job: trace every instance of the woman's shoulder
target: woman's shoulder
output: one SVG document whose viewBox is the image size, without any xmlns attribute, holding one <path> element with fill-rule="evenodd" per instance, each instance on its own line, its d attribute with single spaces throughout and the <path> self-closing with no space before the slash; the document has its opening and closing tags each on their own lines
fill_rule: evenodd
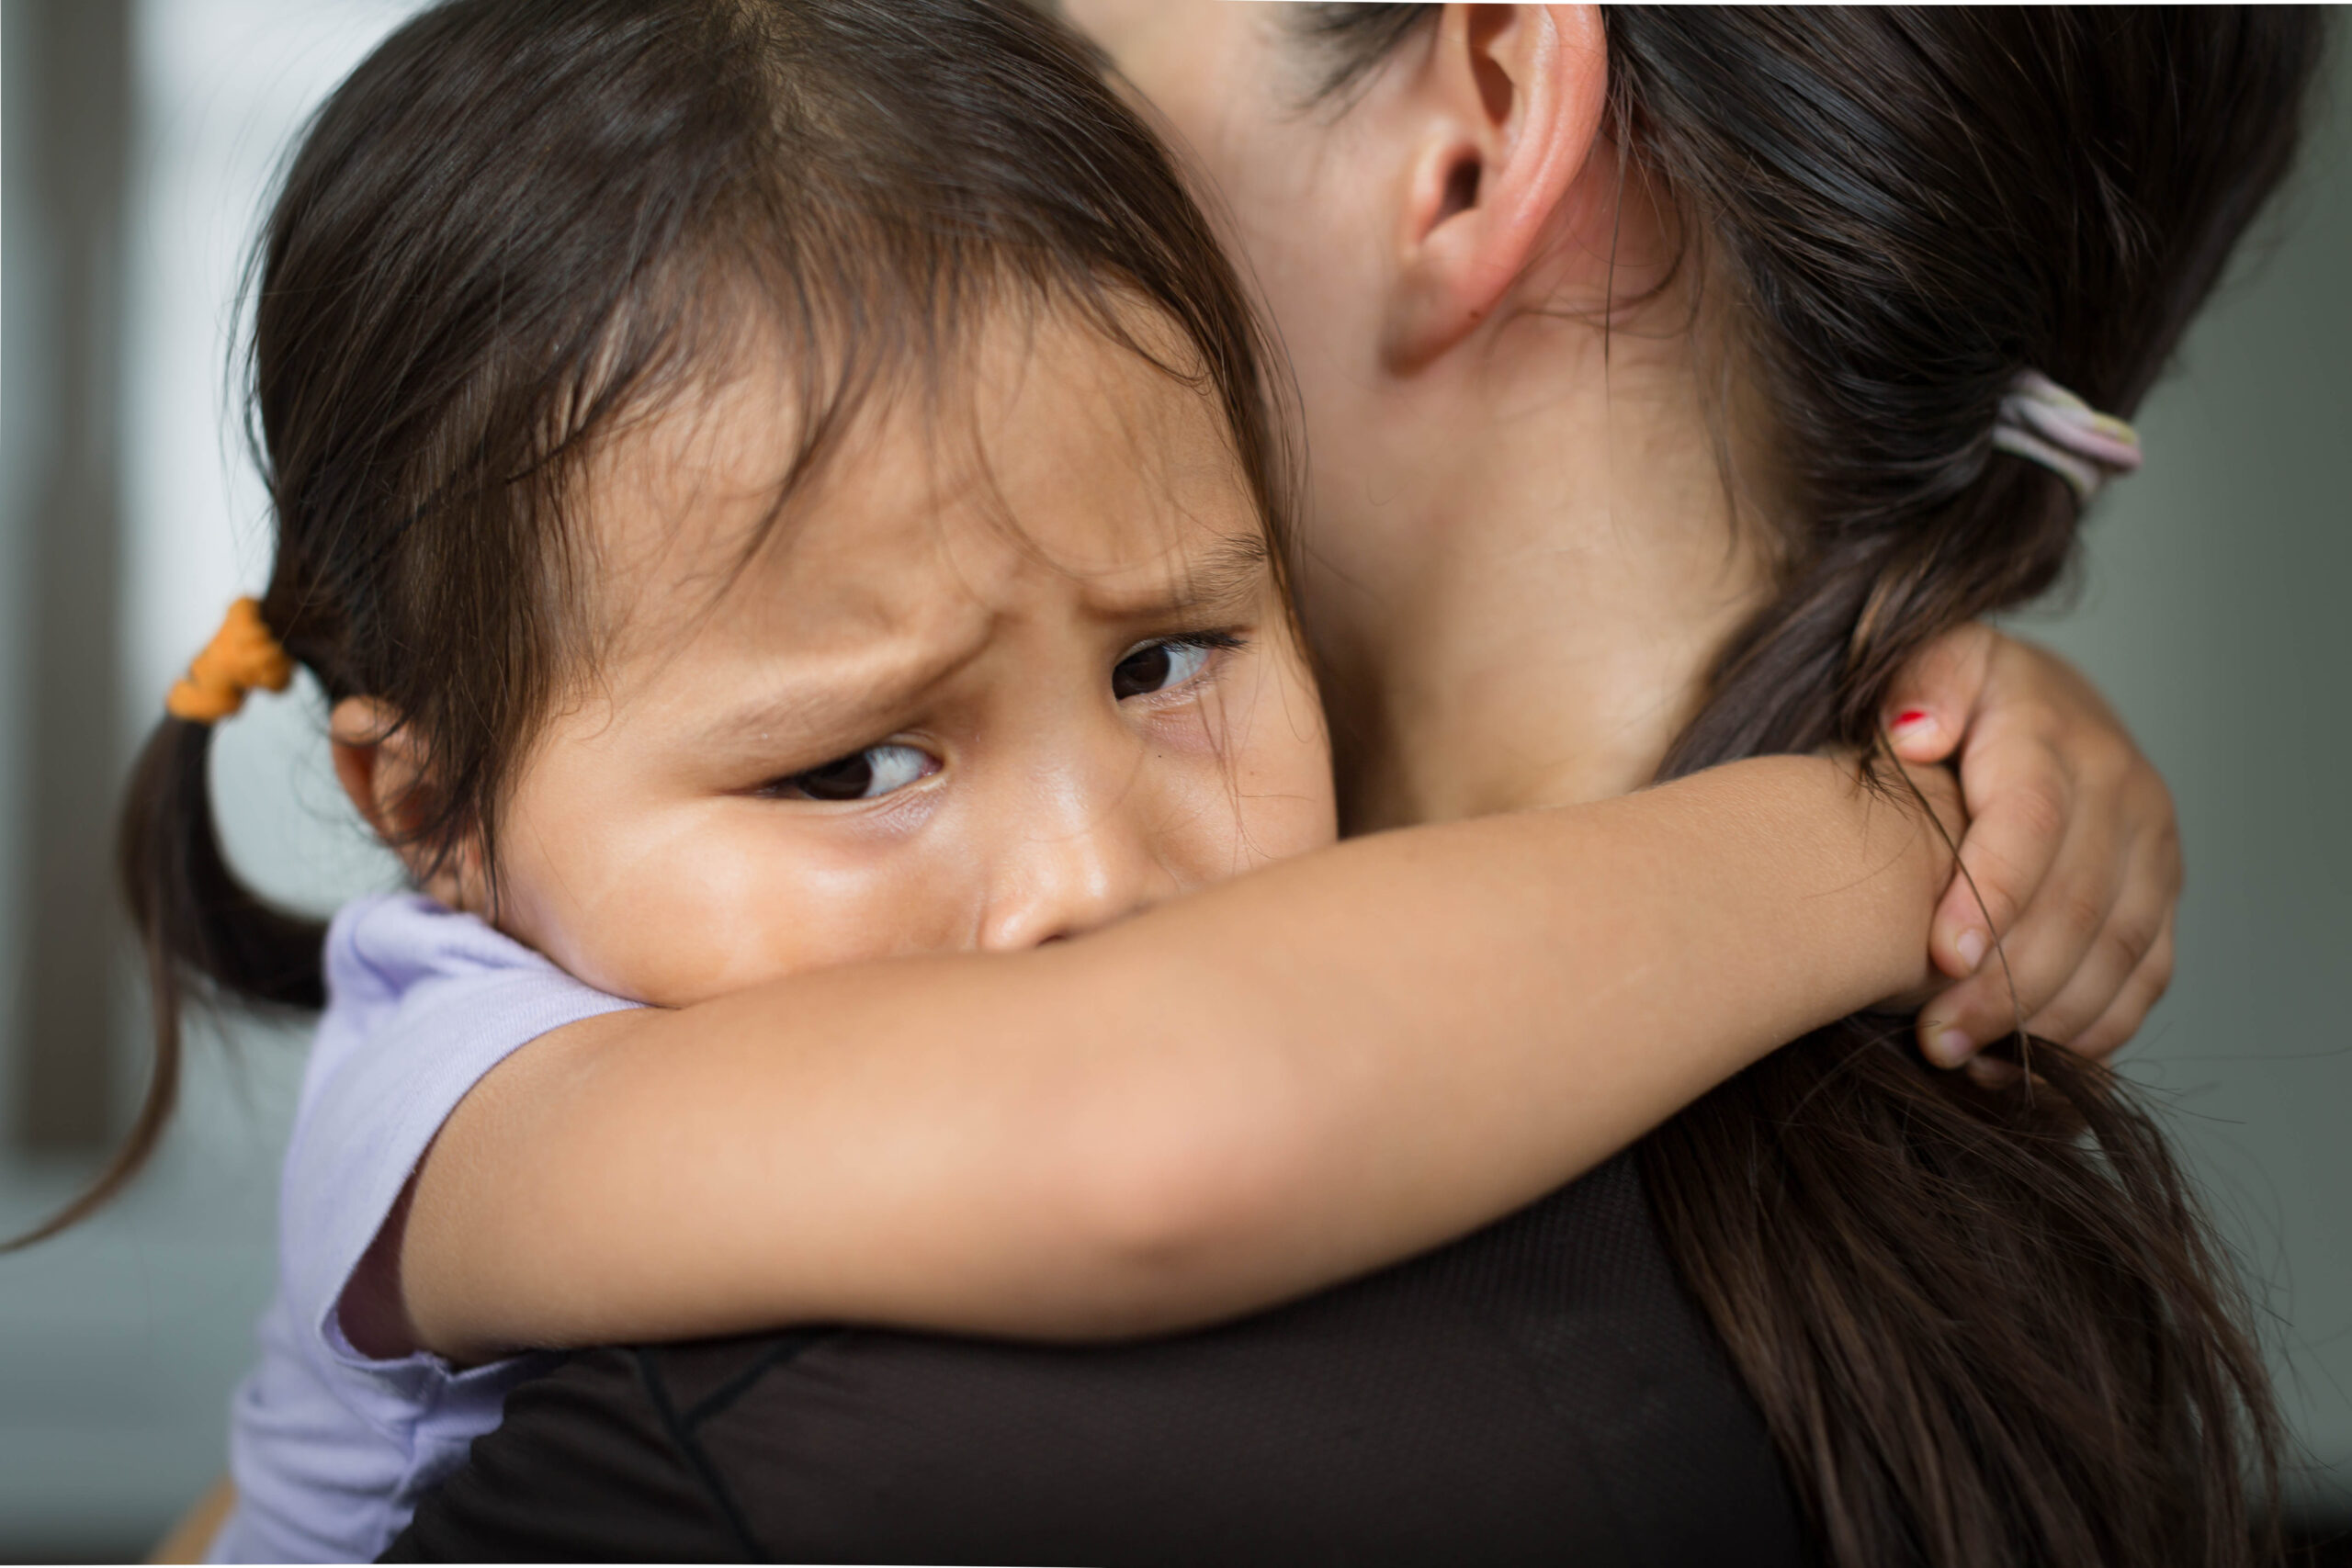
<svg viewBox="0 0 2352 1568">
<path fill-rule="evenodd" d="M 415 1556 L 474 1556 L 526 1543 L 535 1556 L 610 1533 L 656 1556 L 717 1549 L 786 1561 L 1576 1561 L 1590 1563 L 1802 1561 L 1798 1519 L 1760 1421 L 1667 1261 L 1631 1160 L 1622 1160 L 1481 1234 L 1384 1273 L 1231 1325 L 1137 1344 L 1080 1350 L 849 1329 L 589 1353 L 511 1398 L 503 1428 L 475 1445 L 473 1467 L 422 1507 L 405 1550 Z"/>
</svg>

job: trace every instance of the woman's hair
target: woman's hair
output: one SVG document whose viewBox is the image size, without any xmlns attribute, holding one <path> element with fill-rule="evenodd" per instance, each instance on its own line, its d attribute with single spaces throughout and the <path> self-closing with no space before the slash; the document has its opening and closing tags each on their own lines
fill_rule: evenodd
<svg viewBox="0 0 2352 1568">
<path fill-rule="evenodd" d="M 262 618 L 332 702 L 364 695 L 394 712 L 430 774 L 406 807 L 405 847 L 430 868 L 460 852 L 493 873 L 501 802 L 519 754 L 592 648 L 587 542 L 567 518 L 584 460 L 600 440 L 721 373 L 752 344 L 783 343 L 799 428 L 778 500 L 814 471 L 863 402 L 947 372 L 984 314 L 1011 305 L 1069 310 L 1216 402 L 1270 534 L 1283 524 L 1282 465 L 1261 402 L 1261 345 L 1236 278 L 1159 145 L 1064 30 L 1012 0 L 447 0 L 400 28 L 323 104 L 295 152 L 254 254 L 249 423 L 276 515 L 276 548 Z M 175 1100 L 183 1003 L 215 997 L 311 1010 L 322 1005 L 322 928 L 250 892 L 223 856 L 208 795 L 210 726 L 164 718 L 141 755 L 121 827 L 121 872 L 153 979 L 156 1057 L 144 1105 L 121 1152 L 90 1191 L 26 1241 L 69 1225 L 121 1186 L 151 1152 Z"/>
<path fill-rule="evenodd" d="M 1605 12 L 1616 154 L 1680 210 L 1700 288 L 1727 291 L 1737 364 L 1778 423 L 1770 434 L 1790 507 L 1773 521 L 1779 569 L 1771 601 L 1729 640 L 1662 777 L 1757 753 L 1871 745 L 1894 675 L 1925 642 L 1966 620 L 2032 600 L 2057 581 L 2075 549 L 2079 507 L 2059 477 L 1992 448 L 1996 405 L 2018 372 L 2040 369 L 2102 408 L 2128 415 L 2158 376 L 2240 235 L 2288 168 L 2324 35 L 2314 13 L 2249 8 L 1611 8 Z M 2240 1291 L 2156 1125 L 2112 1075 L 2051 1047 L 2031 1052 L 2032 1076 L 2000 1092 L 1922 1065 L 1900 1025 L 1860 1017 L 1809 1035 L 1750 1069 L 1667 1125 L 1642 1150 L 1647 1186 L 1684 1278 L 1709 1313 L 1761 1408 L 1829 1559 L 1845 1568 L 2247 1562 L 2274 1530 L 2278 1427 Z M 1306 6 L 1302 30 L 1324 52 L 1326 94 L 1345 92 L 1426 25 L 1432 6 Z"/>
</svg>

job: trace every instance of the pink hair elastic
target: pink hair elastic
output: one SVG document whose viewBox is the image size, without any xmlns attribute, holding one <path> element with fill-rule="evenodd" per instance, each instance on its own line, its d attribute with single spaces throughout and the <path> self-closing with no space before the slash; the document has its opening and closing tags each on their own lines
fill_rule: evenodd
<svg viewBox="0 0 2352 1568">
<path fill-rule="evenodd" d="M 2019 374 L 2002 399 L 1991 436 L 1995 448 L 2036 461 L 2066 479 L 2082 503 L 2086 505 L 2110 478 L 2138 470 L 2143 461 L 2140 439 L 2131 423 L 2094 410 L 2086 401 L 2036 370 Z"/>
</svg>

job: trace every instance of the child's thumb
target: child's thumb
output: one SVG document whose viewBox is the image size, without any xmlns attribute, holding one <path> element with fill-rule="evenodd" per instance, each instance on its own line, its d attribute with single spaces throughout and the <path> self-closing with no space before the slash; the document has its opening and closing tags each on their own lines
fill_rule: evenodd
<svg viewBox="0 0 2352 1568">
<path fill-rule="evenodd" d="M 1958 748 L 1984 686 L 1995 636 L 1990 629 L 1972 623 L 1935 638 L 1912 658 L 1897 676 L 1881 718 L 1895 755 L 1908 764 L 1929 764 L 1946 761 Z"/>
</svg>

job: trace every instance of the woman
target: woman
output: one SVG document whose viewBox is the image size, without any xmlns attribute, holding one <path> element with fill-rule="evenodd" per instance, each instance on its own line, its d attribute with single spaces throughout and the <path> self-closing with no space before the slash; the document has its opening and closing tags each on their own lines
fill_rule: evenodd
<svg viewBox="0 0 2352 1568">
<path fill-rule="evenodd" d="M 1600 794 L 1730 757 L 1860 733 L 1903 657 L 1940 626 L 2032 598 L 2067 561 L 2082 499 L 2049 470 L 1995 452 L 1996 410 L 2021 370 L 2052 375 L 2103 409 L 2128 412 L 2146 391 L 2290 152 L 2317 24 L 2289 17 L 1738 11 L 1311 5 L 1277 22 L 1231 8 L 1102 4 L 1073 7 L 1201 158 L 1296 359 L 1316 472 L 1308 604 L 1368 822 L 1505 807 L 1530 781 L 1572 768 Z M 2160 1267 L 2136 1283 L 2062 1272 L 2035 1243 L 2073 1232 L 2085 1190 L 2004 1138 L 1982 1142 L 1953 1094 L 1830 1031 L 1742 1076 L 1645 1148 L 1645 1168 L 1682 1272 L 1707 1304 L 1839 1561 L 1885 1562 L 1905 1543 L 1940 1562 L 2150 1557 L 2233 1522 L 2086 1458 L 2165 1431 L 2193 1447 L 2191 1407 L 2256 1383 L 2245 1350 L 2099 1334 L 2098 1314 L 2211 1313 L 2154 1169 L 2122 1171 Z M 2143 996 L 2169 959 L 2169 928 L 2120 942 L 2096 964 Z M 2097 1050 L 2114 1026 L 2063 991 L 2028 1027 Z M 1975 1040 L 1997 1031 L 2002 999 L 1984 975 L 1937 1013 Z M 2147 1151 L 2101 1093 L 2067 1091 L 2120 1163 Z M 1965 1258 L 1937 1235 L 1990 1203 L 2017 1227 Z M 2193 1393 L 2106 1381 L 2136 1349 Z M 2204 1496 L 2233 1499 L 2240 1451 L 2205 1449 Z M 2076 1292 L 2073 1324 L 2030 1292 Z M 1530 710 L 1551 715 L 1541 750 L 1523 743 Z"/>
<path fill-rule="evenodd" d="M 2036 371 L 2120 413 L 2136 404 L 2289 156 L 2316 29 L 2301 17 L 1592 11 L 1572 7 L 1126 7 L 1080 14 L 1199 157 L 1297 363 L 1313 469 L 1306 596 L 1360 829 L 1611 794 L 1731 756 L 1865 738 L 1905 656 L 1939 631 L 2038 593 L 2063 566 L 2093 479 L 1996 449 L 2003 400 Z M 1689 1111 L 1641 1153 L 1658 1229 L 1758 1408 L 1819 1546 L 1840 1563 L 2233 1560 L 2248 1550 L 2241 1472 L 2263 1472 L 2269 1429 L 2261 1382 L 2159 1141 L 2102 1080 L 2047 1054 L 2007 1089 L 1928 1074 L 1853 1024 L 1804 1040 Z M 561 1414 L 650 1397 L 671 1468 L 639 1468 L 641 1517 L 673 1476 L 741 1540 L 791 1555 L 953 1555 L 953 1536 L 889 1536 L 890 1517 L 942 1517 L 956 1472 L 901 1423 L 891 1489 L 822 1474 L 827 1442 L 932 1404 L 932 1418 L 964 1440 L 965 1518 L 1086 1516 L 1096 1529 L 1010 1555 L 1168 1555 L 1285 1540 L 1366 1556 L 1566 1548 L 1510 1525 L 1545 1506 L 1530 1477 L 1598 1493 L 1567 1513 L 1632 1560 L 1684 1561 L 1746 1537 L 1755 1556 L 1794 1551 L 1705 1365 L 1674 1328 L 1671 1288 L 1642 1297 L 1619 1352 L 1658 1376 L 1597 1398 L 1608 1354 L 1544 1341 L 1611 1311 L 1495 1332 L 1592 1446 L 1643 1452 L 1635 1471 L 1487 1438 L 1559 1427 L 1505 1408 L 1510 1371 L 1447 1338 L 1548 1282 L 1519 1263 L 1605 1235 L 1622 1281 L 1647 1279 L 1647 1212 L 1619 1166 L 1447 1254 L 1218 1336 L 1093 1358 L 842 1337 L 581 1366 L 515 1405 L 509 1431 L 477 1452 L 483 1485 L 420 1517 L 410 1549 L 430 1552 L 531 1503 L 529 1445 L 563 1452 Z M 2170 934 L 2129 889 L 2106 949 L 2026 1021 L 2039 1035 L 2109 1044 L 2164 983 Z M 1144 1479 L 1035 1433 L 1114 1399 L 1175 1428 L 1185 1464 Z M 1267 1416 L 1249 1387 L 1279 1380 L 1293 1418 L 1251 1468 L 1275 1477 L 1236 1516 L 1227 1462 Z M 1639 1405 L 1664 1389 L 1678 1409 L 1717 1400 L 1713 1446 L 1685 1476 Z M 2007 994 L 1996 965 L 1931 1010 L 1931 1035 L 1998 1036 Z M 1462 1393 L 1453 1433 L 1395 1393 L 1444 1394 L 1374 1348 L 1419 1342 Z M 1736 1504 L 1712 1549 L 1661 1515 L 1699 1490 Z M 575 1529 L 595 1518 L 596 1452 L 572 1447 Z M 1366 1445 L 1351 1424 L 1413 1415 L 1403 1443 Z M 991 1432 L 1027 1433 L 1019 1466 L 978 1451 Z M 1317 1452 L 1362 1457 L 1352 1476 L 1318 1475 Z"/>
</svg>

